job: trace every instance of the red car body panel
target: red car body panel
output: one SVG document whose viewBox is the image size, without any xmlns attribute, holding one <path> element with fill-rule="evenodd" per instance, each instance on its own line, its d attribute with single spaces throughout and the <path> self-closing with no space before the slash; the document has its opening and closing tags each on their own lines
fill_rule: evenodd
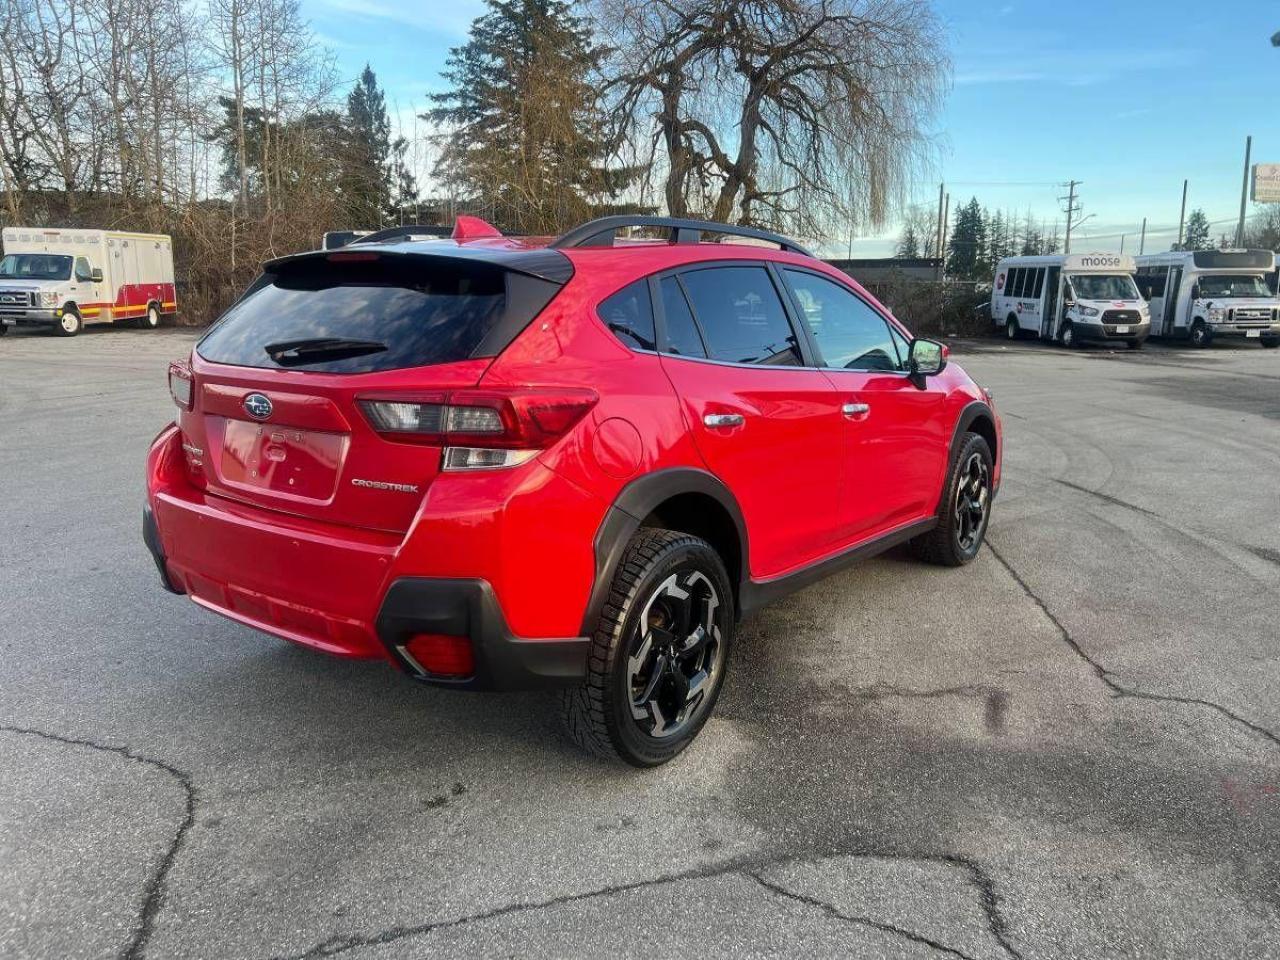
<svg viewBox="0 0 1280 960">
<path fill-rule="evenodd" d="M 725 364 L 629 349 L 596 316 L 601 301 L 639 278 L 698 262 L 743 260 L 793 263 L 829 276 L 876 305 L 864 290 L 835 268 L 798 254 L 727 244 L 621 245 L 564 250 L 575 275 L 497 357 L 374 373 L 336 374 L 232 366 L 190 357 L 195 399 L 153 443 L 148 462 L 148 502 L 155 519 L 157 560 L 175 589 L 232 619 L 329 653 L 355 657 L 389 656 L 379 633 L 379 612 L 392 585 L 403 578 L 475 580 L 488 585 L 514 638 L 550 641 L 580 637 L 599 573 L 599 535 L 606 515 L 630 483 L 674 468 L 709 472 L 736 498 L 746 530 L 747 577 L 772 581 L 937 514 L 951 441 L 963 411 L 990 400 L 954 363 L 922 383 L 901 373 Z M 452 389 L 489 389 L 554 387 L 595 389 L 599 402 L 564 436 L 520 467 L 472 472 L 442 472 L 440 446 L 376 433 L 357 401 L 377 396 L 433 402 Z M 256 391 L 274 405 L 270 423 L 258 423 L 244 413 L 243 398 Z M 744 413 L 744 426 L 708 429 L 702 419 L 710 413 Z M 497 249 L 528 248 L 530 241 L 470 240 Z M 841 413 L 847 402 L 870 405 L 866 416 Z M 360 478 L 400 486 L 395 490 L 352 484 Z M 993 482 L 999 484 L 1000 449 L 997 441 Z"/>
</svg>

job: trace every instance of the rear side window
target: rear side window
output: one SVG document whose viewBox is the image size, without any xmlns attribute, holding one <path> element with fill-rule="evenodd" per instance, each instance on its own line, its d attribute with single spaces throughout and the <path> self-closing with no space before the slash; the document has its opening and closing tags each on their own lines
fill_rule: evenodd
<svg viewBox="0 0 1280 960">
<path fill-rule="evenodd" d="M 659 282 L 664 313 L 665 341 L 664 351 L 673 355 L 703 358 L 707 355 L 684 293 L 676 277 L 668 275 Z"/>
<path fill-rule="evenodd" d="M 507 270 L 496 264 L 439 257 L 384 257 L 378 260 L 335 263 L 317 257 L 284 265 L 279 274 L 264 276 L 235 304 L 197 345 L 199 356 L 213 362 L 263 368 L 295 368 L 327 373 L 360 373 L 452 362 L 494 354 L 493 341 L 505 331 L 522 329 L 559 291 L 560 285 Z"/>
<path fill-rule="evenodd" d="M 648 280 L 644 279 L 631 284 L 602 302 L 597 311 L 601 319 L 615 336 L 625 345 L 633 349 L 656 350 L 654 321 Z"/>
<path fill-rule="evenodd" d="M 680 275 L 711 359 L 746 364 L 779 365 L 800 365 L 801 361 L 794 336 L 777 292 L 767 271 L 759 266 L 734 266 L 693 270 Z"/>
</svg>

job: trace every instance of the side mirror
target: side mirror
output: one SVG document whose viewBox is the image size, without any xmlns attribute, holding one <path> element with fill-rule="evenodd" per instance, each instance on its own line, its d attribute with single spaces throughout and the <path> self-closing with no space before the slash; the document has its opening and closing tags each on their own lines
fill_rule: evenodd
<svg viewBox="0 0 1280 960">
<path fill-rule="evenodd" d="M 97 283 L 103 282 L 104 276 L 103 272 L 101 268 L 92 268 L 90 278 L 92 282 Z"/>
<path fill-rule="evenodd" d="M 908 370 L 911 376 L 922 377 L 937 375 L 945 368 L 949 352 L 948 348 L 942 343 L 926 339 L 917 339 L 912 341 L 909 352 L 908 363 Z"/>
<path fill-rule="evenodd" d="M 1195 300 L 1200 299 L 1200 289 L 1198 284 L 1192 287 L 1190 294 L 1190 299 Z"/>
<path fill-rule="evenodd" d="M 1153 288 L 1149 286 L 1144 289 L 1144 298 L 1148 301 L 1152 299 Z"/>
</svg>

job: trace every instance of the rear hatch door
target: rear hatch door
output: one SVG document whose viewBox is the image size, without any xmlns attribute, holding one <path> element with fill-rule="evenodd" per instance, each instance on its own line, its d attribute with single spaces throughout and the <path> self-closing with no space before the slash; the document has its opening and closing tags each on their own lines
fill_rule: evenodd
<svg viewBox="0 0 1280 960">
<path fill-rule="evenodd" d="M 197 345 L 192 358 L 194 404 L 180 416 L 189 461 L 198 482 L 211 494 L 274 511 L 351 526 L 395 532 L 407 530 L 441 464 L 441 446 L 375 432 L 361 406 L 362 399 L 387 398 L 424 403 L 440 402 L 449 390 L 475 386 L 496 354 L 551 300 L 571 271 L 566 258 L 563 274 L 541 268 L 542 277 L 517 268 L 520 259 L 372 250 L 299 256 L 274 263 Z M 444 251 L 457 251 L 457 245 L 441 244 Z"/>
</svg>

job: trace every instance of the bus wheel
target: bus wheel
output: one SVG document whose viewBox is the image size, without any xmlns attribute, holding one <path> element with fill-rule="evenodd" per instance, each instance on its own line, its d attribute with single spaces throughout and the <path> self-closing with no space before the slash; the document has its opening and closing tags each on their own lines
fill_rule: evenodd
<svg viewBox="0 0 1280 960">
<path fill-rule="evenodd" d="M 83 326 L 81 318 L 77 310 L 73 307 L 65 309 L 60 319 L 52 326 L 52 331 L 55 335 L 69 337 L 79 334 Z"/>
<path fill-rule="evenodd" d="M 1060 341 L 1063 346 L 1069 349 L 1076 348 L 1078 345 L 1077 339 L 1074 334 L 1073 328 L 1071 322 L 1067 322 L 1063 324 L 1060 334 Z"/>
<path fill-rule="evenodd" d="M 1196 320 L 1190 332 L 1189 338 L 1192 345 L 1198 348 L 1208 347 L 1212 340 L 1212 333 L 1203 321 Z"/>
<path fill-rule="evenodd" d="M 1280 346 L 1280 338 L 1262 338 L 1260 342 L 1262 348 L 1269 349 L 1274 349 Z"/>
<path fill-rule="evenodd" d="M 1010 316 L 1007 322 L 1006 329 L 1007 339 L 1012 340 L 1017 340 L 1020 335 L 1020 326 L 1016 318 Z"/>
<path fill-rule="evenodd" d="M 147 312 L 144 318 L 139 321 L 140 325 L 145 329 L 152 330 L 157 329 L 160 325 L 161 319 L 158 307 L 153 303 L 148 305 Z"/>
</svg>

